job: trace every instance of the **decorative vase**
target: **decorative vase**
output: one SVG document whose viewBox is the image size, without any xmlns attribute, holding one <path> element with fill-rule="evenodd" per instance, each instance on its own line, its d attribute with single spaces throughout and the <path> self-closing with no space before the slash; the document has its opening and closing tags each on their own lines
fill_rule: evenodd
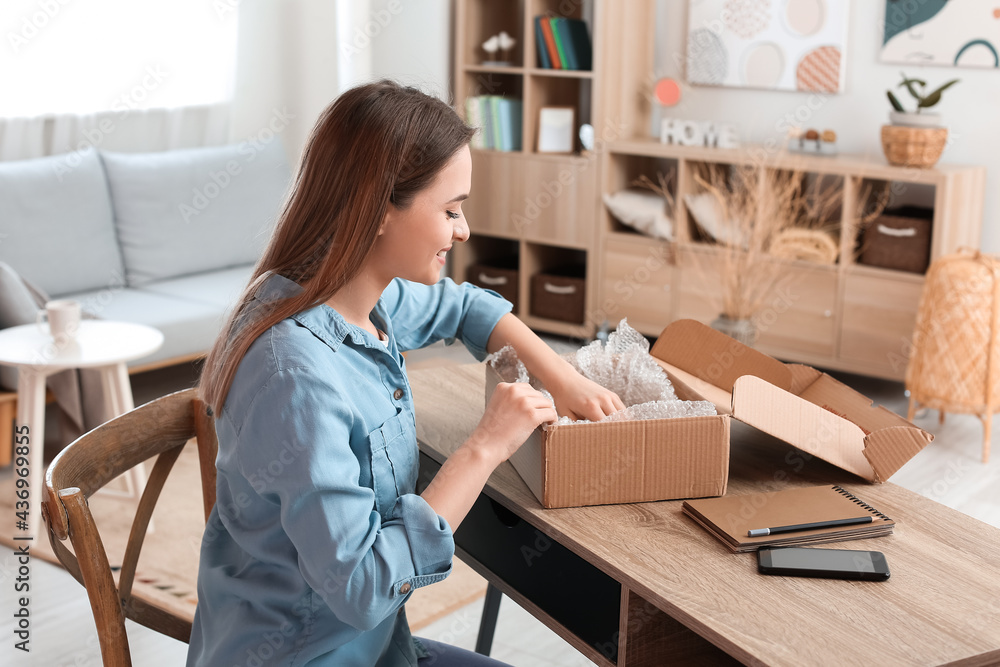
<svg viewBox="0 0 1000 667">
<path fill-rule="evenodd" d="M 758 333 L 757 329 L 754 323 L 751 319 L 731 319 L 724 315 L 720 315 L 711 324 L 712 328 L 725 334 L 745 345 L 753 347 L 757 339 Z"/>
<path fill-rule="evenodd" d="M 948 134 L 947 128 L 923 128 L 886 125 L 881 130 L 882 145 L 887 161 L 892 165 L 908 167 L 929 168 L 933 166 L 940 157 L 946 145 Z"/>
</svg>

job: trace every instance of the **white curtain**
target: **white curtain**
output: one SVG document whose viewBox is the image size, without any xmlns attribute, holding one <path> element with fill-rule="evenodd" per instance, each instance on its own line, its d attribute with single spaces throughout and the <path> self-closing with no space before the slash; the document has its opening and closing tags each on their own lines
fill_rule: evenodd
<svg viewBox="0 0 1000 667">
<path fill-rule="evenodd" d="M 143 0 L 91 0 L 81 3 L 5 0 L 0 8 L 0 22 L 10 28 L 5 34 L 5 46 L 0 53 L 0 160 L 15 160 L 68 152 L 89 146 L 116 151 L 152 151 L 223 143 L 229 139 L 229 108 L 235 80 L 238 4 L 237 0 Z"/>
</svg>

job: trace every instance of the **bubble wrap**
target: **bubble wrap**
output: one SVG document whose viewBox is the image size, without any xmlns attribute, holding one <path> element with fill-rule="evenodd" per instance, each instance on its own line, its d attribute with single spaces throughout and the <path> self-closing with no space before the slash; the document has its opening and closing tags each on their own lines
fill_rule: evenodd
<svg viewBox="0 0 1000 667">
<path fill-rule="evenodd" d="M 571 362 L 582 375 L 615 392 L 626 405 L 626 409 L 605 417 L 602 421 L 621 421 L 716 415 L 715 405 L 708 401 L 682 401 L 678 399 L 666 373 L 649 354 L 649 344 L 645 337 L 628 325 L 624 318 L 615 332 L 610 335 L 605 346 L 598 339 L 578 350 Z M 516 352 L 509 344 L 486 359 L 506 382 L 530 382 L 530 377 L 523 363 L 517 357 Z M 588 420 L 573 420 L 568 417 L 560 417 L 556 425 L 592 423 Z M 552 400 L 551 394 L 533 382 L 533 386 Z"/>
</svg>

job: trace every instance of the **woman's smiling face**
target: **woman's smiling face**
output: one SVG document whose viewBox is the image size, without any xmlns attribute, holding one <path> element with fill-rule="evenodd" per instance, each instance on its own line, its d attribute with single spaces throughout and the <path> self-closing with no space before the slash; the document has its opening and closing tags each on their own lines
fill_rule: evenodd
<svg viewBox="0 0 1000 667">
<path fill-rule="evenodd" d="M 469 228 L 461 209 L 462 202 L 467 198 L 471 187 L 472 161 L 469 146 L 464 146 L 453 156 L 428 187 L 417 194 L 408 208 L 400 210 L 390 204 L 372 256 L 372 268 L 388 281 L 395 277 L 426 284 L 434 284 L 439 280 L 447 252 L 455 242 L 461 242 L 469 239 Z"/>
</svg>

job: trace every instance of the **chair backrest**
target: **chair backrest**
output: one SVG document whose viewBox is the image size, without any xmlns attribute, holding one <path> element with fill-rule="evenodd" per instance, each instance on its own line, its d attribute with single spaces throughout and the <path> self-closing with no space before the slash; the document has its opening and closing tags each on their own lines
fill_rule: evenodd
<svg viewBox="0 0 1000 667">
<path fill-rule="evenodd" d="M 189 641 L 193 618 L 134 596 L 132 591 L 138 559 L 154 508 L 167 477 L 186 443 L 192 438 L 197 439 L 206 522 L 215 502 L 215 461 L 218 445 L 210 408 L 198 398 L 196 389 L 188 389 L 159 398 L 114 419 L 81 436 L 60 452 L 47 469 L 42 510 L 53 550 L 67 571 L 85 586 L 92 606 L 105 665 L 132 665 L 124 623 L 126 618 L 184 642 Z M 105 548 L 86 499 L 114 478 L 155 456 L 156 460 L 136 509 L 116 586 Z M 73 546 L 72 553 L 62 542 L 68 538 Z M 200 535 L 203 527 L 191 526 Z"/>
</svg>

